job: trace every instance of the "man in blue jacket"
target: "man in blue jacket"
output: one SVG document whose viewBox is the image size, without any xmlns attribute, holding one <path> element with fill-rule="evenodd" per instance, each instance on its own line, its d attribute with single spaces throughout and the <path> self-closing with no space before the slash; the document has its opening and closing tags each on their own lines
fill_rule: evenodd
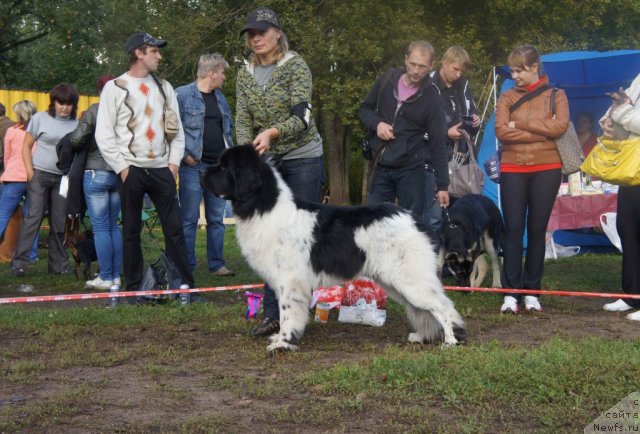
<svg viewBox="0 0 640 434">
<path fill-rule="evenodd" d="M 189 264 L 194 271 L 196 263 L 195 252 L 195 242 L 199 216 L 200 202 L 204 198 L 207 233 L 207 254 L 208 268 L 214 276 L 233 276 L 235 273 L 226 267 L 223 255 L 225 228 L 223 219 L 226 201 L 201 188 L 199 180 L 200 171 L 216 163 L 221 152 L 232 145 L 232 120 L 231 111 L 226 99 L 220 90 L 225 79 L 225 69 L 230 66 L 219 53 L 201 55 L 199 61 L 196 81 L 176 89 L 180 113 L 185 135 L 185 153 L 179 170 L 179 194 L 180 206 Z"/>
<path fill-rule="evenodd" d="M 438 199 L 442 206 L 448 206 L 448 171 L 446 151 L 446 128 L 443 102 L 438 89 L 431 81 L 428 74 L 432 66 L 435 53 L 431 44 L 425 41 L 417 41 L 410 44 L 405 57 L 405 70 L 392 68 L 378 79 L 360 107 L 359 118 L 373 133 L 369 142 L 372 153 L 372 173 L 367 200 L 367 204 L 398 201 L 400 206 L 411 211 L 420 218 L 423 214 L 426 200 L 425 187 L 426 179 L 424 165 L 428 156 L 433 163 L 438 193 Z"/>
</svg>

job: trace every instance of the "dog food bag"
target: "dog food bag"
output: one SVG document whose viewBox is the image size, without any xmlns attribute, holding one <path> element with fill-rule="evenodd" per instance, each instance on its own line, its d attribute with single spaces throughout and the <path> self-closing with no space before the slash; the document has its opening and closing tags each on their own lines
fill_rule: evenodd
<svg viewBox="0 0 640 434">
<path fill-rule="evenodd" d="M 373 300 L 368 304 L 362 297 L 354 306 L 341 306 L 339 313 L 338 320 L 339 322 L 361 324 L 379 327 L 385 324 L 386 318 L 386 310 L 377 308 L 376 300 Z"/>
<path fill-rule="evenodd" d="M 354 280 L 347 283 L 344 295 L 342 302 L 342 306 L 354 306 L 361 298 L 367 303 L 375 301 L 379 309 L 386 309 L 387 300 L 387 296 L 383 289 L 372 280 L 363 278 L 364 279 Z"/>
<path fill-rule="evenodd" d="M 342 304 L 345 288 L 339 285 L 335 285 L 331 287 L 320 287 L 313 291 L 312 299 L 311 303 L 310 308 L 312 308 L 318 303 L 326 303 L 329 305 L 329 309 L 336 308 Z"/>
</svg>

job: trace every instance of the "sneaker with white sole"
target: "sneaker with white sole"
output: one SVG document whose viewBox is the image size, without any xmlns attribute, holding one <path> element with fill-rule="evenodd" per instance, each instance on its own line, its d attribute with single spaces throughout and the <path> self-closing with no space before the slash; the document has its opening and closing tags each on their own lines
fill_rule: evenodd
<svg viewBox="0 0 640 434">
<path fill-rule="evenodd" d="M 107 280 L 102 280 L 99 276 L 95 278 L 95 279 L 87 281 L 85 284 L 85 289 L 86 289 L 109 290 L 113 284 L 113 281 Z"/>
<path fill-rule="evenodd" d="M 605 304 L 602 308 L 606 311 L 615 312 L 624 312 L 629 310 L 633 308 L 624 301 L 625 300 L 619 299 L 614 302 Z"/>
<path fill-rule="evenodd" d="M 631 313 L 626 316 L 627 319 L 635 321 L 640 321 L 640 310 L 637 311 L 632 313 Z"/>
<path fill-rule="evenodd" d="M 506 296 L 505 295 L 504 300 L 502 305 L 500 311 L 503 314 L 509 313 L 514 314 L 518 313 L 519 309 L 518 306 L 518 302 L 516 298 L 512 296 Z"/>
<path fill-rule="evenodd" d="M 121 286 L 121 278 L 116 278 L 113 280 L 113 284 L 119 286 Z"/>
<path fill-rule="evenodd" d="M 534 296 L 525 296 L 525 309 L 528 311 L 534 311 L 541 312 L 542 308 L 540 303 L 538 297 Z"/>
</svg>

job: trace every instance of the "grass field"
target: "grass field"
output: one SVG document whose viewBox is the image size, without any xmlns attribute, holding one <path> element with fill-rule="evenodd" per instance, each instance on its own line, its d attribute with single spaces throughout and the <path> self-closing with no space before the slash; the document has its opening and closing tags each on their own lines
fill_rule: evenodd
<svg viewBox="0 0 640 434">
<path fill-rule="evenodd" d="M 228 292 L 205 295 L 208 301 L 183 307 L 176 303 L 153 306 L 124 306 L 106 310 L 104 301 L 0 306 L 0 432 L 275 432 L 372 432 L 376 433 L 407 432 L 582 432 L 587 424 L 626 396 L 640 389 L 640 326 L 621 315 L 601 311 L 602 299 L 543 297 L 544 313 L 500 316 L 497 295 L 450 293 L 468 324 L 469 344 L 447 349 L 406 344 L 408 324 L 399 305 L 390 303 L 386 325 L 379 328 L 338 323 L 334 311 L 328 324 L 310 323 L 299 353 L 266 355 L 266 341 L 247 337 L 246 332 L 254 323 L 243 318 L 246 302 L 241 293 Z M 583 255 L 547 263 L 543 287 L 584 291 L 618 292 L 621 255 Z M 81 293 L 84 285 L 72 276 L 53 278 L 46 274 L 46 250 L 41 250 L 41 258 L 23 280 L 12 277 L 6 265 L 0 276 L 0 297 L 19 295 L 20 284 L 33 285 L 35 294 Z M 230 227 L 225 248 L 229 268 L 238 272 L 235 278 L 213 278 L 202 263 L 197 267 L 196 280 L 199 287 L 260 282 L 241 257 Z M 144 233 L 146 259 L 158 257 L 161 234 L 156 232 L 153 239 Z M 204 254 L 204 232 L 199 232 L 199 258 Z"/>
</svg>

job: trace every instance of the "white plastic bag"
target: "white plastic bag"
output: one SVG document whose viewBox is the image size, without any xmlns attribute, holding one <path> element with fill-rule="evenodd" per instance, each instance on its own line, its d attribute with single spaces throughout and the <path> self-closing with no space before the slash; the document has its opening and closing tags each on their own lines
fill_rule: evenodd
<svg viewBox="0 0 640 434">
<path fill-rule="evenodd" d="M 616 221 L 617 213 L 608 212 L 600 215 L 600 222 L 603 230 L 613 245 L 621 252 L 622 252 L 621 240 L 618 234 L 616 226 Z"/>
<path fill-rule="evenodd" d="M 386 310 L 382 309 L 378 309 L 375 300 L 374 300 L 368 305 L 364 299 L 359 299 L 354 306 L 340 306 L 338 321 L 341 322 L 370 325 L 373 326 L 383 326 L 386 320 Z"/>
<path fill-rule="evenodd" d="M 555 243 L 551 234 L 550 235 L 546 242 L 545 251 L 545 259 L 556 259 L 562 257 L 570 257 L 576 255 L 580 252 L 580 246 L 565 246 Z"/>
<path fill-rule="evenodd" d="M 67 198 L 69 186 L 69 178 L 67 175 L 63 175 L 61 179 L 59 190 L 59 195 L 63 197 L 63 198 Z"/>
</svg>

